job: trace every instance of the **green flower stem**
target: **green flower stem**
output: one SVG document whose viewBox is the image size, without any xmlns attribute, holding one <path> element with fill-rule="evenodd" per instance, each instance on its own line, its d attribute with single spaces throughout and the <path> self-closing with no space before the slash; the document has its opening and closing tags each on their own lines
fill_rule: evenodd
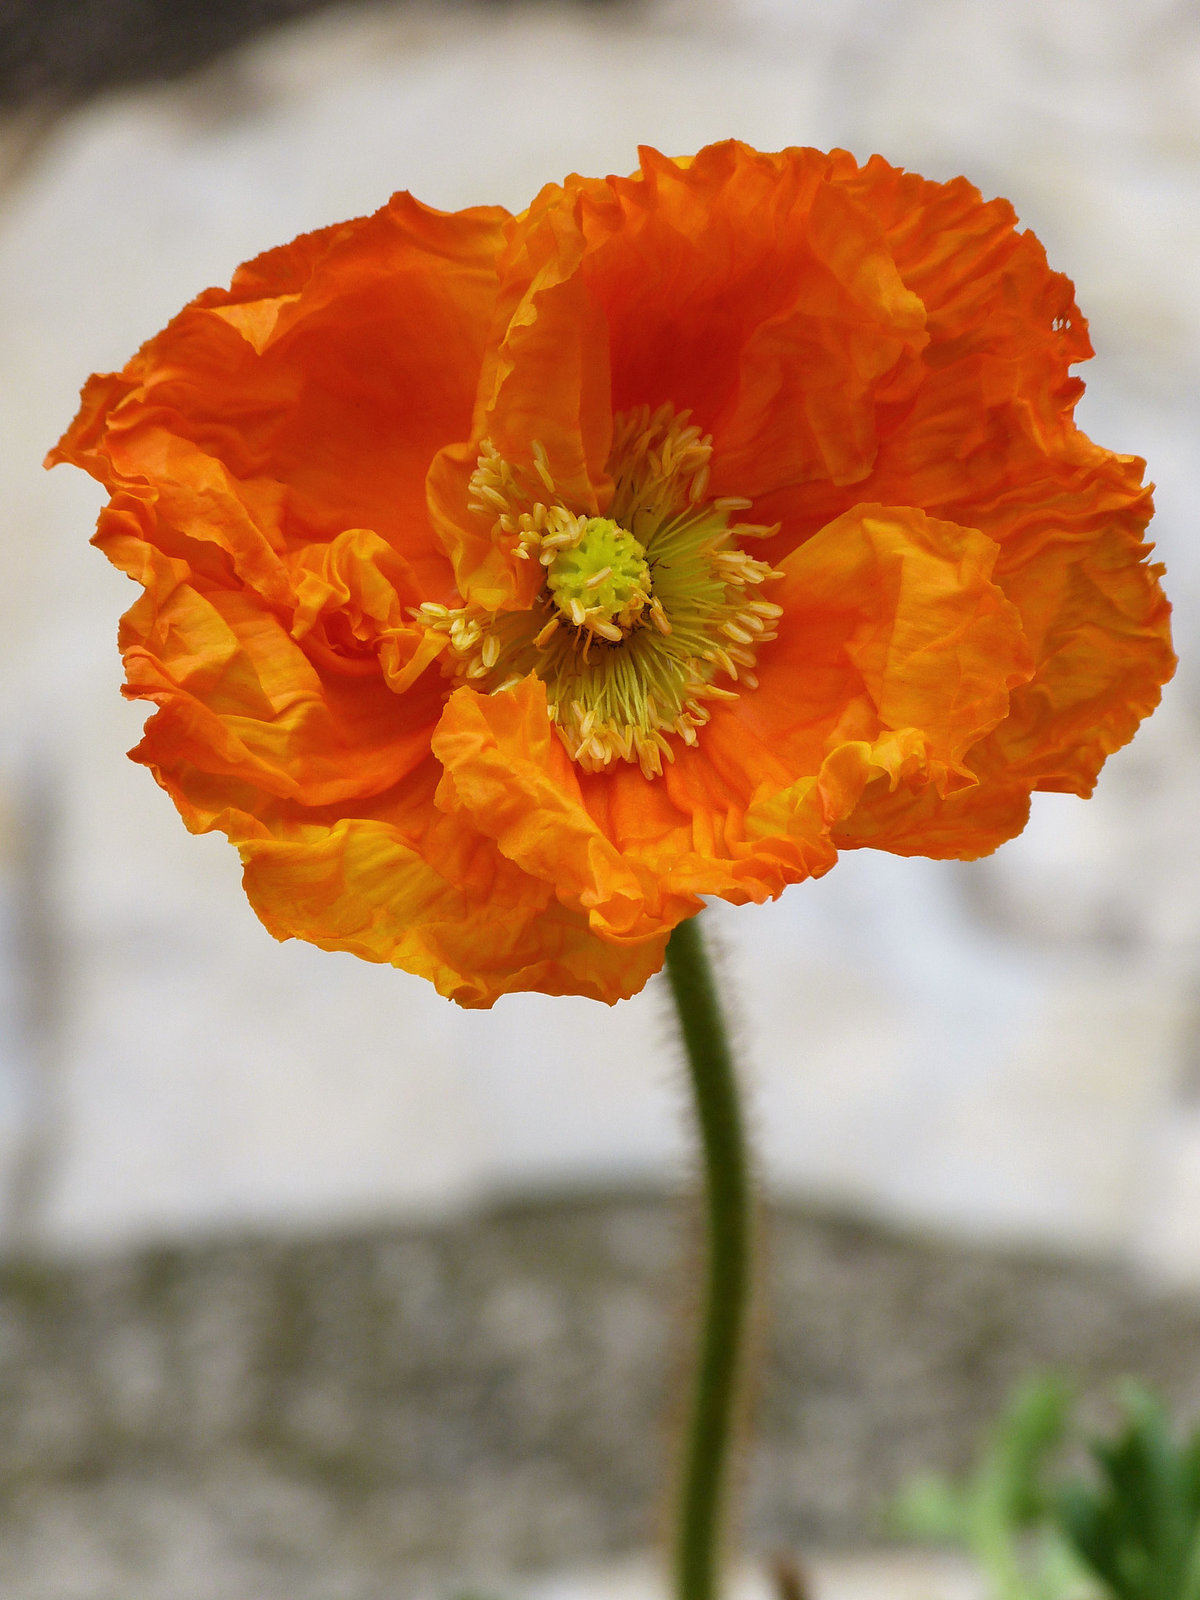
<svg viewBox="0 0 1200 1600">
<path fill-rule="evenodd" d="M 720 1584 L 721 1542 L 751 1280 L 751 1214 L 749 1168 L 736 1077 L 716 988 L 696 917 L 676 926 L 667 945 L 666 966 L 688 1059 L 704 1154 L 708 1257 L 701 1340 L 682 1459 L 674 1553 L 674 1600 L 717 1600 Z"/>
</svg>

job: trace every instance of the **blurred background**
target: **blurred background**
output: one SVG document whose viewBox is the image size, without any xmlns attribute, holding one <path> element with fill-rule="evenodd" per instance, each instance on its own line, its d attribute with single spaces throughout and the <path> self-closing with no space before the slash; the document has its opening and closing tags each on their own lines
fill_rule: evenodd
<svg viewBox="0 0 1200 1600">
<path fill-rule="evenodd" d="M 589 1002 L 511 996 L 489 1014 L 462 1014 L 415 978 L 266 936 L 241 896 L 237 858 L 221 837 L 191 838 L 147 773 L 124 760 L 145 713 L 119 700 L 115 624 L 134 592 L 86 543 L 102 497 L 81 473 L 40 470 L 89 372 L 117 368 L 188 299 L 267 246 L 376 206 L 401 187 L 444 209 L 497 201 L 517 210 L 550 178 L 631 169 L 639 142 L 679 155 L 731 134 L 762 148 L 836 145 L 1008 197 L 1075 285 L 1097 350 L 1079 420 L 1101 444 L 1148 459 L 1182 665 L 1155 718 L 1106 768 L 1094 800 L 1037 796 L 1029 830 L 989 861 L 963 867 L 858 852 L 769 908 L 713 911 L 736 1009 L 770 1222 L 771 1320 L 761 1359 L 762 1440 L 747 1475 L 746 1518 L 754 1549 L 863 1550 L 884 1538 L 878 1508 L 915 1467 L 959 1464 L 1010 1380 L 1034 1363 L 1070 1364 L 1089 1386 L 1136 1368 L 1186 1408 L 1200 1408 L 1200 685 L 1190 647 L 1200 605 L 1200 11 L 1186 0 L 653 0 L 320 4 L 313 0 L 0 0 L 0 1282 L 0 1595 L 20 1600 L 405 1600 L 475 1581 L 546 1596 L 641 1593 L 634 1560 L 652 1544 L 691 1272 L 690 1133 L 664 996 L 655 987 L 610 1011 Z M 879 1592 L 899 1600 L 909 1579 L 893 1564 Z M 851 1593 L 834 1558 L 823 1594 Z"/>
</svg>

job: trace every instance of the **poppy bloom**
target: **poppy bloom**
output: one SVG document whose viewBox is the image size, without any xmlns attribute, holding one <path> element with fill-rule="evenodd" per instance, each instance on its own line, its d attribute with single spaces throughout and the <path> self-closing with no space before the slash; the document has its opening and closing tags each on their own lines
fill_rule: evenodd
<svg viewBox="0 0 1200 1600">
<path fill-rule="evenodd" d="M 1089 793 L 1105 756 L 1129 739 L 1172 670 L 1166 605 L 1141 537 L 1152 510 L 1140 460 L 1099 449 L 1073 425 L 1074 364 L 1092 354 L 1071 288 L 1004 202 L 835 151 L 760 154 L 732 141 L 675 161 L 646 149 L 634 176 L 551 185 L 518 217 L 494 207 L 442 214 L 401 193 L 374 216 L 307 235 L 240 268 L 230 289 L 202 293 L 120 373 L 91 379 L 79 415 L 50 459 L 81 464 L 110 490 L 94 542 L 145 589 L 121 624 L 128 694 L 157 704 L 133 757 L 150 767 L 193 831 L 223 830 L 242 853 L 247 894 L 268 930 L 419 972 L 465 1006 L 522 988 L 614 999 L 634 993 L 660 965 L 668 932 L 710 896 L 756 903 L 830 867 L 844 847 L 973 859 L 1022 829 L 1033 789 Z"/>
</svg>

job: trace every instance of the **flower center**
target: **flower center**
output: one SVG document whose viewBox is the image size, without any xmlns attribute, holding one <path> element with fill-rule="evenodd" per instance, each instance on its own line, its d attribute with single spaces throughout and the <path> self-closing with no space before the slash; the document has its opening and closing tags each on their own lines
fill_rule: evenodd
<svg viewBox="0 0 1200 1600">
<path fill-rule="evenodd" d="M 651 601 L 651 578 L 643 547 L 629 532 L 610 519 L 597 517 L 586 520 L 577 544 L 560 549 L 548 566 L 546 585 L 562 618 L 618 644 L 629 632 Z"/>
<path fill-rule="evenodd" d="M 782 575 L 742 550 L 739 541 L 772 535 L 778 528 L 730 521 L 751 502 L 735 497 L 705 499 L 713 443 L 688 418 L 665 405 L 651 416 L 646 407 L 616 419 L 609 467 L 615 486 L 606 517 L 576 514 L 558 496 L 544 450 L 535 443 L 531 469 L 516 468 L 484 440 L 471 485 L 470 510 L 492 520 L 492 538 L 516 557 L 545 567 L 545 579 L 530 609 L 492 612 L 472 602 L 454 610 L 430 601 L 415 613 L 431 632 L 445 637 L 444 671 L 484 693 L 500 693 L 532 673 L 545 683 L 549 713 L 569 754 L 585 771 L 604 771 L 617 761 L 636 762 L 649 779 L 675 758 L 675 740 L 693 746 L 710 716 L 708 703 L 756 688 L 756 650 L 774 636 L 781 607 L 760 597 L 763 584 Z"/>
</svg>

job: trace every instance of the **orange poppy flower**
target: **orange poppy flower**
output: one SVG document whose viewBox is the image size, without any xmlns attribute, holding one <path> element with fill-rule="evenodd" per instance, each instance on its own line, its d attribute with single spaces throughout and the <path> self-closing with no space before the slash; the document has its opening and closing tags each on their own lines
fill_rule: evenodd
<svg viewBox="0 0 1200 1600">
<path fill-rule="evenodd" d="M 1166 607 L 1141 536 L 1152 509 L 1139 460 L 1099 449 L 1074 427 L 1071 365 L 1092 353 L 1071 289 L 1006 203 L 837 152 L 758 153 L 731 141 L 677 162 L 646 149 L 634 176 L 550 186 L 519 217 L 491 207 L 441 214 L 401 193 L 374 216 L 307 235 L 240 268 L 230 290 L 202 293 L 120 373 L 91 379 L 79 415 L 49 460 L 79 463 L 110 489 L 95 543 L 145 589 L 121 625 L 129 694 L 157 704 L 137 750 L 194 831 L 223 830 L 241 851 L 249 899 L 270 931 L 413 970 L 466 1006 L 521 988 L 615 999 L 636 992 L 660 964 L 669 930 L 710 896 L 756 903 L 830 867 L 843 847 L 972 859 L 1021 830 L 1034 788 L 1088 794 L 1105 757 L 1130 737 L 1172 670 Z"/>
</svg>

